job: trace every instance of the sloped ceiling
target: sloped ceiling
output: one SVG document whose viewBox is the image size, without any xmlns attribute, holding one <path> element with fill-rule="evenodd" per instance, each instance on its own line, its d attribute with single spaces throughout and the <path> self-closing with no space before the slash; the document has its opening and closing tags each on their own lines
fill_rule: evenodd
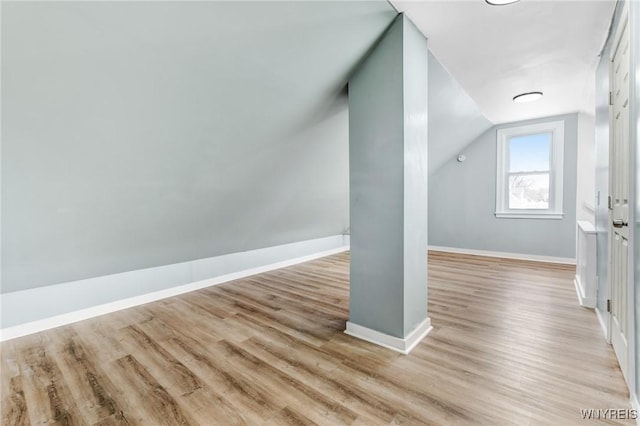
<svg viewBox="0 0 640 426">
<path fill-rule="evenodd" d="M 581 111 L 593 113 L 594 103 L 594 75 L 599 53 L 604 43 L 615 4 L 614 0 L 583 1 L 577 0 L 523 0 L 507 6 L 491 6 L 483 0 L 428 0 L 420 1 L 390 0 L 399 11 L 405 12 L 429 40 L 429 48 L 476 103 L 483 114 L 495 124 Z M 525 104 L 514 104 L 511 99 L 517 94 L 541 90 L 545 95 L 542 100 Z"/>
<path fill-rule="evenodd" d="M 205 2 L 2 2 L 2 292 L 195 259 L 340 233 L 348 227 L 348 114 L 344 88 L 351 72 L 398 13 L 387 1 L 307 2 L 309 1 Z M 518 6 L 491 8 L 480 0 L 469 2 L 392 2 L 407 13 L 430 40 L 429 169 L 435 171 L 494 123 L 578 108 L 574 102 L 587 79 L 584 70 L 597 53 L 596 40 L 604 37 L 611 1 L 592 6 L 536 5 L 524 0 Z M 512 92 L 537 81 L 550 96 L 532 109 L 516 109 L 511 102 Z M 565 78 L 550 83 L 558 73 Z"/>
<path fill-rule="evenodd" d="M 398 13 L 385 1 L 325 2 L 244 2 L 2 2 L 2 292 L 6 292 L 338 234 L 348 227 L 348 114 L 344 88 L 351 72 Z"/>
<path fill-rule="evenodd" d="M 446 161 L 453 161 L 460 151 L 493 125 L 482 115 L 476 104 L 436 58 L 430 52 L 428 67 L 429 77 L 428 84 L 429 96 L 428 100 L 429 126 L 428 159 L 429 175 L 431 175 L 441 167 Z"/>
</svg>

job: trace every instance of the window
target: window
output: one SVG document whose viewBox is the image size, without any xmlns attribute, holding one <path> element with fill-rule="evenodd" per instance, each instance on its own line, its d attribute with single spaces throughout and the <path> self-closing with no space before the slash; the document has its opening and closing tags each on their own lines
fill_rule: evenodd
<svg viewBox="0 0 640 426">
<path fill-rule="evenodd" d="M 496 197 L 496 218 L 530 218 L 561 219 L 563 215 L 562 204 L 563 190 L 564 121 L 546 123 L 501 129 L 497 133 L 497 174 Z"/>
</svg>

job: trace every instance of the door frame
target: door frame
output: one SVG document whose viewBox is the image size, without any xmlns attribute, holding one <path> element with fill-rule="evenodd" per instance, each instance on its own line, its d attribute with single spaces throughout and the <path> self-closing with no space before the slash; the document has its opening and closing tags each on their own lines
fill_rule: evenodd
<svg viewBox="0 0 640 426">
<path fill-rule="evenodd" d="M 628 26 L 629 47 L 630 51 L 629 72 L 630 76 L 629 87 L 629 100 L 630 104 L 629 119 L 629 190 L 628 235 L 627 290 L 628 333 L 627 340 L 627 370 L 628 386 L 632 402 L 636 401 L 636 320 L 635 301 L 636 297 L 634 261 L 635 257 L 636 191 L 636 168 L 637 134 L 634 130 L 633 124 L 637 114 L 633 105 L 639 100 L 635 95 L 638 83 L 634 77 L 634 67 L 639 58 L 634 58 L 634 35 L 637 30 L 632 19 L 630 19 L 630 14 L 638 11 L 630 10 L 629 1 L 623 1 L 622 6 L 622 11 L 614 32 L 610 51 L 607 59 L 609 64 L 609 90 L 612 90 L 611 64 L 625 24 Z M 614 235 L 609 235 L 608 242 L 609 250 L 607 262 L 609 272 L 607 277 L 608 285 L 608 292 L 607 299 L 611 299 L 612 282 L 611 259 L 612 254 L 611 239 Z M 611 312 L 606 312 L 607 332 L 607 341 L 611 344 L 611 327 L 612 323 Z M 609 145 L 613 144 L 613 115 L 610 107 L 609 118 Z M 611 211 L 609 211 L 608 233 L 611 234 L 610 229 Z M 610 169 L 613 160 L 610 154 L 609 161 Z"/>
<path fill-rule="evenodd" d="M 630 106 L 629 116 L 630 163 L 630 194 L 629 229 L 631 261 L 629 265 L 630 295 L 629 300 L 632 317 L 631 323 L 630 356 L 632 361 L 630 365 L 630 376 L 632 383 L 630 387 L 630 397 L 633 408 L 640 410 L 637 397 L 638 385 L 637 357 L 638 353 L 638 340 L 637 333 L 639 329 L 637 324 L 639 319 L 635 306 L 640 306 L 636 301 L 640 294 L 638 287 L 640 283 L 640 273 L 636 273 L 635 266 L 635 259 L 640 260 L 640 247 L 636 238 L 636 231 L 640 231 L 640 206 L 636 203 L 640 202 L 639 196 L 640 184 L 640 144 L 640 13 L 640 1 L 624 1 L 629 22 L 630 56 L 630 88 L 629 98 Z"/>
</svg>

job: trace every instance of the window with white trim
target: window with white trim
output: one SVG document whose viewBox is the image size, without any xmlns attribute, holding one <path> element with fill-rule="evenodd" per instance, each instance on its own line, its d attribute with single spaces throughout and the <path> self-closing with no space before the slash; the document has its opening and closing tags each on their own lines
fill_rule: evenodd
<svg viewBox="0 0 640 426">
<path fill-rule="evenodd" d="M 563 165 L 564 143 L 564 120 L 544 123 L 500 129 L 497 133 L 497 155 L 496 218 L 528 218 L 559 219 L 563 218 Z"/>
</svg>

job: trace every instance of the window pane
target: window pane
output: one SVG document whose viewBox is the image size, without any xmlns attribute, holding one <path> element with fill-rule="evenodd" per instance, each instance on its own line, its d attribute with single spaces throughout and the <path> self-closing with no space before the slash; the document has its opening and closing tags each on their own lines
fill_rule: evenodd
<svg viewBox="0 0 640 426">
<path fill-rule="evenodd" d="M 509 140 L 509 172 L 535 171 L 546 171 L 550 170 L 549 162 L 550 158 L 551 133 L 543 133 L 537 134 L 511 137 Z"/>
<path fill-rule="evenodd" d="M 520 175 L 509 176 L 509 209 L 549 209 L 549 173 L 544 174 Z"/>
</svg>

